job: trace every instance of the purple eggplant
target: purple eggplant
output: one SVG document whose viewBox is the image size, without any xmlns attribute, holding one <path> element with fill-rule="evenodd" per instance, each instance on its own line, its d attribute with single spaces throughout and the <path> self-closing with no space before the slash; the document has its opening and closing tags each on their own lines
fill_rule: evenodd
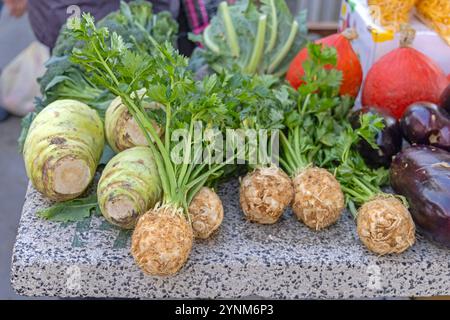
<svg viewBox="0 0 450 320">
<path fill-rule="evenodd" d="M 444 91 L 441 97 L 440 102 L 440 106 L 443 108 L 450 114 L 450 83 Z"/>
<path fill-rule="evenodd" d="M 358 150 L 368 165 L 375 168 L 382 167 L 388 168 L 392 160 L 392 157 L 396 155 L 402 148 L 402 136 L 400 126 L 397 120 L 393 117 L 375 108 L 367 108 L 363 110 L 365 111 L 359 110 L 351 115 L 350 120 L 353 128 L 355 129 L 360 126 L 359 117 L 362 112 L 367 113 L 372 113 L 381 116 L 384 120 L 385 128 L 376 136 L 376 143 L 380 149 L 375 149 L 365 140 L 360 141 L 358 145 Z"/>
<path fill-rule="evenodd" d="M 405 112 L 400 121 L 401 128 L 404 136 L 407 141 L 412 144 L 418 144 L 429 145 L 441 148 L 450 151 L 450 115 L 442 108 L 432 103 L 426 102 L 419 102 L 411 105 Z"/>
<path fill-rule="evenodd" d="M 395 192 L 406 197 L 410 205 L 410 211 L 415 222 L 418 228 L 424 235 L 433 240 L 450 248 L 450 153 L 444 150 L 430 146 L 416 145 L 405 149 L 395 157 L 391 165 L 390 174 L 391 184 Z"/>
</svg>

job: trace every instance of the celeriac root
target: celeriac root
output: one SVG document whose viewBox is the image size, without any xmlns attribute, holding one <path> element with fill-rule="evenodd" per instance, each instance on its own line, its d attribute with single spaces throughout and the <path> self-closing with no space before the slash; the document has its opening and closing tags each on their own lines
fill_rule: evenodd
<svg viewBox="0 0 450 320">
<path fill-rule="evenodd" d="M 299 220 L 312 229 L 319 230 L 323 229 L 335 223 L 339 218 L 345 206 L 345 199 L 340 185 L 336 178 L 328 171 L 322 168 L 310 167 L 303 170 L 295 176 L 293 180 L 294 190 L 294 199 L 292 207 L 293 211 Z"/>
<path fill-rule="evenodd" d="M 36 189 L 50 199 L 56 201 L 62 201 L 74 199 L 84 192 L 92 180 L 103 150 L 104 142 L 103 124 L 96 111 L 85 104 L 72 100 L 59 100 L 50 104 L 36 116 L 29 130 L 24 146 L 23 153 L 27 174 Z"/>
<path fill-rule="evenodd" d="M 273 166 L 268 168 L 257 168 L 242 179 L 240 190 L 240 201 L 241 207 L 246 217 L 250 221 L 265 224 L 272 224 L 278 221 L 286 208 L 292 201 L 294 191 L 291 181 L 287 174 L 277 167 Z"/>
<path fill-rule="evenodd" d="M 415 241 L 415 226 L 409 211 L 401 201 L 393 196 L 382 196 L 374 199 L 366 203 L 358 209 L 357 222 L 357 231 L 361 240 L 368 249 L 375 253 L 382 255 L 394 253 L 401 253 L 413 245 Z"/>
<path fill-rule="evenodd" d="M 147 274 L 157 276 L 173 275 L 180 270 L 187 260 L 191 251 L 193 244 L 193 233 L 191 225 L 182 214 L 182 210 L 174 208 L 170 206 L 161 206 L 153 209 L 141 216 L 138 221 L 132 236 L 131 252 L 138 266 Z"/>
<path fill-rule="evenodd" d="M 148 146 L 148 142 L 145 137 L 136 121 L 129 112 L 127 107 L 122 102 L 121 97 L 116 97 L 111 103 L 106 112 L 105 117 L 105 132 L 108 143 L 115 152 L 119 152 L 135 146 Z M 161 104 L 154 102 L 149 103 L 144 101 L 144 109 L 158 109 L 162 107 Z M 152 124 L 159 136 L 161 136 L 163 131 L 153 119 Z M 145 90 L 138 93 L 142 96 Z"/>
<path fill-rule="evenodd" d="M 111 223 L 123 228 L 129 229 L 134 227 L 139 216 L 154 206 L 161 199 L 162 191 L 162 187 L 158 171 L 151 150 L 147 147 L 134 147 L 120 153 L 110 160 L 103 172 L 98 185 L 97 191 L 99 206 L 104 217 Z"/>
<path fill-rule="evenodd" d="M 217 194 L 211 189 L 204 186 L 196 195 L 191 202 L 189 209 L 189 213 L 191 217 L 192 226 L 195 238 L 206 239 L 210 237 L 220 226 L 223 220 L 224 214 L 223 206 L 221 201 Z"/>
</svg>

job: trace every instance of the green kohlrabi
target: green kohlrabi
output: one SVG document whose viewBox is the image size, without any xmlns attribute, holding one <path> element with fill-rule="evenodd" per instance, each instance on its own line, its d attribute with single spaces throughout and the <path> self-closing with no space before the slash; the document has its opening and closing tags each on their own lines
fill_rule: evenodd
<svg viewBox="0 0 450 320">
<path fill-rule="evenodd" d="M 306 17 L 304 11 L 294 18 L 284 0 L 265 0 L 261 1 L 249 0 L 238 1 L 235 5 L 228 6 L 227 2 L 223 1 L 220 5 L 216 16 L 212 19 L 210 24 L 201 35 L 190 35 L 191 40 L 201 43 L 204 48 L 195 50 L 191 64 L 207 63 L 214 71 L 231 70 L 249 74 L 272 74 L 280 77 L 284 75 L 291 61 L 298 52 L 306 43 Z"/>
</svg>

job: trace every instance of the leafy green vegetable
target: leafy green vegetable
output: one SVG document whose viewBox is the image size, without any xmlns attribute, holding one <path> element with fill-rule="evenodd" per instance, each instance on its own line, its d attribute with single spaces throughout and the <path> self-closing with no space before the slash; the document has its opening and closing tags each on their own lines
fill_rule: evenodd
<svg viewBox="0 0 450 320">
<path fill-rule="evenodd" d="M 360 205 L 367 202 L 376 196 L 384 193 L 381 188 L 389 182 L 389 174 L 387 169 L 383 168 L 373 169 L 368 167 L 361 155 L 357 152 L 356 147 L 357 143 L 362 139 L 374 145 L 375 137 L 379 131 L 383 129 L 384 125 L 381 118 L 373 114 L 365 114 L 360 117 L 361 128 L 353 129 L 350 124 L 346 123 L 340 133 L 336 138 L 336 143 L 333 149 L 326 150 L 328 157 L 333 159 L 332 164 L 335 164 L 329 168 L 334 170 L 344 192 L 346 196 L 346 202 L 352 213 L 356 216 L 355 204 Z"/>
<path fill-rule="evenodd" d="M 265 0 L 261 1 L 249 0 L 242 0 L 229 7 L 225 1 L 220 4 L 217 15 L 212 19 L 210 24 L 201 35 L 190 35 L 190 39 L 203 44 L 203 49 L 198 49 L 194 52 L 191 63 L 196 66 L 205 62 L 215 71 L 219 72 L 223 70 L 238 71 L 249 74 L 272 74 L 280 77 L 284 75 L 288 68 L 290 62 L 306 43 L 306 16 L 303 11 L 298 17 L 293 18 L 284 0 Z"/>
<path fill-rule="evenodd" d="M 183 208 L 185 213 L 193 197 L 209 178 L 224 168 L 225 164 L 205 161 L 195 161 L 200 154 L 196 151 L 193 134 L 197 120 L 206 128 L 222 130 L 234 123 L 228 105 L 220 98 L 227 86 L 216 76 L 206 77 L 202 82 L 195 82 L 192 75 L 187 69 L 187 59 L 179 54 L 169 43 L 160 46 L 150 34 L 146 34 L 155 49 L 153 55 L 133 50 L 131 44 L 125 42 L 122 37 L 115 33 L 111 33 L 105 28 L 96 28 L 92 16 L 84 14 L 81 26 L 76 32 L 77 38 L 85 44 L 82 48 L 73 50 L 72 60 L 89 72 L 91 81 L 97 85 L 107 88 L 113 93 L 120 97 L 144 133 L 154 154 L 163 187 L 163 203 L 178 208 Z M 165 138 L 160 138 L 153 127 L 150 116 L 146 113 L 141 104 L 141 97 L 132 93 L 146 87 L 146 95 L 154 101 L 162 104 L 166 113 L 164 127 Z M 188 129 L 188 136 L 185 142 L 187 148 L 183 156 L 190 161 L 175 162 L 170 155 L 179 142 L 171 140 L 173 130 L 180 129 Z"/>
<path fill-rule="evenodd" d="M 74 47 L 80 46 L 81 44 L 77 41 L 73 35 L 72 29 L 70 29 L 66 23 L 62 26 L 54 47 L 52 51 L 52 55 L 56 57 L 65 56 L 70 54 Z"/>
<path fill-rule="evenodd" d="M 169 42 L 174 45 L 177 38 L 178 29 L 178 25 L 169 12 L 165 11 L 155 14 L 153 14 L 152 4 L 148 1 L 138 0 L 128 3 L 121 1 L 120 10 L 109 14 L 97 23 L 99 28 L 107 28 L 111 34 L 115 33 L 123 38 L 125 42 L 133 44 L 136 51 L 150 51 L 154 48 L 148 38 L 149 34 L 159 43 Z"/>
<path fill-rule="evenodd" d="M 52 57 L 46 64 L 47 70 L 43 77 L 38 80 L 41 88 L 41 92 L 44 98 L 43 103 L 46 105 L 56 100 L 63 99 L 73 99 L 85 103 L 98 111 L 101 117 L 103 117 L 107 108 L 114 97 L 108 90 L 96 86 L 89 81 L 87 76 L 84 71 L 71 62 L 67 56 L 61 57 Z"/>
<path fill-rule="evenodd" d="M 35 112 L 26 117 L 22 124 L 22 129 L 18 144 L 21 152 L 30 124 L 36 113 L 55 100 L 64 99 L 73 99 L 85 103 L 98 111 L 102 118 L 107 108 L 114 97 L 112 93 L 100 85 L 95 85 L 89 80 L 90 76 L 86 70 L 70 61 L 68 57 L 74 48 L 83 47 L 83 41 L 76 38 L 72 25 L 69 29 L 66 24 L 61 30 L 53 51 L 53 55 L 46 64 L 46 73 L 38 80 L 43 98 L 36 101 Z M 146 36 L 151 35 L 159 42 L 168 41 L 175 44 L 178 25 L 168 12 L 161 12 L 153 15 L 152 4 L 147 1 L 139 0 L 128 3 L 121 2 L 120 10 L 111 13 L 99 21 L 99 25 L 107 26 L 116 33 L 135 44 L 134 50 L 150 53 L 154 48 Z"/>
<path fill-rule="evenodd" d="M 97 210 L 97 197 L 95 194 L 85 198 L 81 198 L 59 203 L 57 203 L 50 207 L 37 212 L 37 215 L 42 218 L 52 221 L 59 222 L 71 222 L 80 221 L 90 216 L 94 210 Z"/>
<path fill-rule="evenodd" d="M 138 0 L 127 3 L 122 1 L 119 10 L 110 13 L 98 22 L 98 27 L 105 27 L 109 29 L 111 33 L 115 32 L 120 35 L 128 42 L 134 43 L 139 49 L 145 51 L 152 48 L 146 37 L 146 33 L 150 34 L 160 43 L 167 41 L 171 43 L 175 43 L 178 31 L 178 25 L 169 12 L 165 11 L 155 14 L 153 12 L 153 8 L 151 2 L 142 0 Z M 73 32 L 73 28 L 69 28 L 66 23 L 61 29 L 54 48 L 51 55 L 59 57 L 70 55 L 73 49 L 82 46 L 82 41 L 76 39 Z"/>
<path fill-rule="evenodd" d="M 304 83 L 293 97 L 297 102 L 298 108 L 286 114 L 285 123 L 289 130 L 287 137 L 283 134 L 281 135 L 283 151 L 280 162 L 285 170 L 292 175 L 305 166 L 312 164 L 328 169 L 335 174 L 346 196 L 347 205 L 355 213 L 355 204 L 361 204 L 378 194 L 382 193 L 381 187 L 388 182 L 388 171 L 382 168 L 374 170 L 368 167 L 356 149 L 357 143 L 363 139 L 376 148 L 375 137 L 383 128 L 383 119 L 375 114 L 365 114 L 360 117 L 360 125 L 359 129 L 353 129 L 348 121 L 353 103 L 351 98 L 339 96 L 339 89 L 342 78 L 342 73 L 334 69 L 330 69 L 325 66 L 336 64 L 336 49 L 311 43 L 308 46 L 309 59 L 304 63 L 305 74 L 303 79 Z"/>
<path fill-rule="evenodd" d="M 322 167 L 326 164 L 327 159 L 323 157 L 325 149 L 334 147 L 334 140 L 340 129 L 340 123 L 347 122 L 346 116 L 349 112 L 352 105 L 351 99 L 339 97 L 339 89 L 342 78 L 342 73 L 334 69 L 325 68 L 327 65 L 336 65 L 336 49 L 311 43 L 307 45 L 310 58 L 304 63 L 305 74 L 303 79 L 304 83 L 292 97 L 297 103 L 297 107 L 285 115 L 285 123 L 288 128 L 288 135 L 281 134 L 282 150 L 280 161 L 285 171 L 292 175 L 312 164 Z"/>
</svg>

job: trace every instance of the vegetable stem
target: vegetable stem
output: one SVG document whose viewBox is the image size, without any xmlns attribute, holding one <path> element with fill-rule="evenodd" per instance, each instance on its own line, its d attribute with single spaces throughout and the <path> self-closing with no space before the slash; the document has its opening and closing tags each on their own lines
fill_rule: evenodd
<svg viewBox="0 0 450 320">
<path fill-rule="evenodd" d="M 295 21 L 293 21 L 290 33 L 288 38 L 285 44 L 281 50 L 275 58 L 271 65 L 269 66 L 268 71 L 269 75 L 270 73 L 271 75 L 284 59 L 290 50 L 295 39 L 296 35 L 298 31 L 298 23 Z"/>
<path fill-rule="evenodd" d="M 276 42 L 277 38 L 278 26 L 278 21 L 277 12 L 275 4 L 275 0 L 270 0 L 271 14 L 271 24 L 272 26 L 271 35 L 268 46 L 266 50 L 266 53 L 268 53 L 274 49 Z"/>
<path fill-rule="evenodd" d="M 206 47 L 207 47 L 212 51 L 217 54 L 221 53 L 220 52 L 220 49 L 218 45 L 213 41 L 210 35 L 211 25 L 209 25 L 205 30 L 203 36 Z"/>
<path fill-rule="evenodd" d="M 265 35 L 267 22 L 267 15 L 262 15 L 259 19 L 258 28 L 252 55 L 248 64 L 246 68 L 245 67 L 245 72 L 249 74 L 254 74 L 256 71 L 259 63 L 262 57 L 264 46 Z"/>
<path fill-rule="evenodd" d="M 178 175 L 178 185 L 182 185 L 184 178 L 185 177 L 188 170 L 189 165 L 188 164 L 190 160 L 191 162 L 191 155 L 192 147 L 191 145 L 193 132 L 194 126 L 194 121 L 191 121 L 188 136 L 188 140 L 186 144 L 186 153 L 184 156 L 184 160 L 181 169 L 180 173 Z"/>
<path fill-rule="evenodd" d="M 353 177 L 352 180 L 356 185 L 360 187 L 363 192 L 365 192 L 365 193 L 369 198 L 373 196 L 374 194 L 371 189 L 364 184 L 361 180 L 355 177 Z"/>
<path fill-rule="evenodd" d="M 225 26 L 226 35 L 228 44 L 232 54 L 235 57 L 239 57 L 240 53 L 240 49 L 237 37 L 229 11 L 228 5 L 226 1 L 224 1 L 220 3 L 219 7 Z"/>
<path fill-rule="evenodd" d="M 283 151 L 283 157 L 279 162 L 288 164 L 289 165 L 285 168 L 291 176 L 297 173 L 308 166 L 308 163 L 301 151 L 297 154 L 296 150 L 301 150 L 300 141 L 299 137 L 297 140 L 300 146 L 294 146 L 292 139 L 288 140 L 282 131 L 280 135 Z M 295 130 L 289 130 L 289 137 L 291 138 L 293 133 L 295 135 Z M 298 130 L 298 134 L 300 134 L 300 130 Z"/>
</svg>

